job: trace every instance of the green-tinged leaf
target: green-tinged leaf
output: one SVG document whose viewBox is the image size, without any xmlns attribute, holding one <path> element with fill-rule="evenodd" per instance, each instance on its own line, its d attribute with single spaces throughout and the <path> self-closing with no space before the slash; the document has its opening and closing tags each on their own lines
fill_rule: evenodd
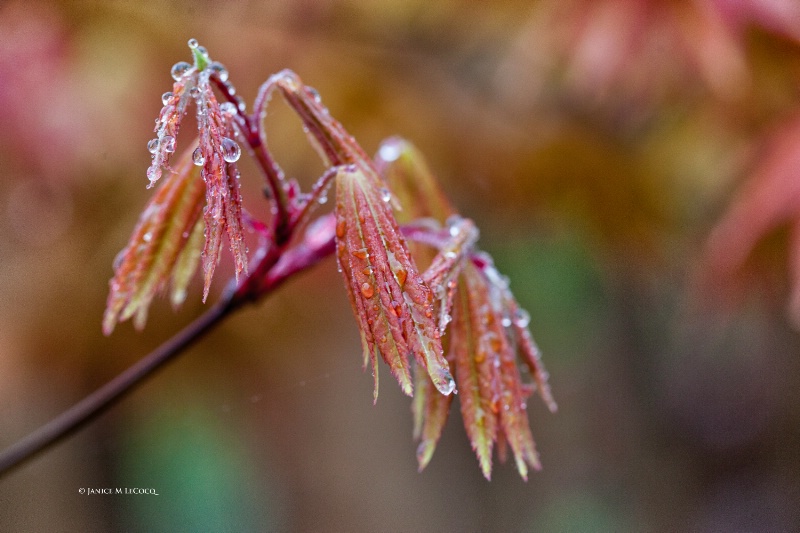
<svg viewBox="0 0 800 533">
<path fill-rule="evenodd" d="M 449 410 L 454 396 L 441 394 L 435 387 L 429 376 L 420 365 L 415 365 L 415 392 L 412 407 L 414 419 L 414 438 L 419 441 L 417 456 L 419 471 L 423 470 L 431 460 L 449 414 Z"/>
<path fill-rule="evenodd" d="M 399 223 L 407 223 L 420 218 L 433 218 L 442 224 L 456 212 L 444 194 L 420 151 L 407 140 L 393 136 L 382 143 L 375 158 L 375 162 L 379 172 L 397 199 L 401 208 L 396 214 Z"/>
<path fill-rule="evenodd" d="M 495 357 L 486 341 L 492 335 L 491 328 L 495 319 L 493 314 L 486 310 L 491 308 L 482 276 L 472 264 L 468 263 L 465 267 L 454 303 L 454 317 L 451 331 L 450 346 L 451 358 L 455 361 L 456 373 L 460 394 L 461 410 L 465 428 L 473 449 L 477 455 L 482 472 L 487 479 L 491 478 L 491 462 L 493 445 L 497 432 L 497 416 L 493 403 L 496 393 L 495 387 L 498 382 L 498 371 L 494 365 Z"/>
<path fill-rule="evenodd" d="M 106 334 L 110 334 L 117 322 L 136 316 L 135 324 L 137 328 L 143 327 L 147 316 L 147 310 L 155 294 L 164 287 L 200 215 L 204 190 L 203 181 L 199 179 L 198 170 L 191 162 L 190 151 L 183 155 L 174 172 L 165 178 L 143 212 L 127 246 L 118 257 L 114 276 L 110 282 L 110 291 L 102 327 Z"/>
<path fill-rule="evenodd" d="M 202 218 L 198 217 L 197 221 L 189 236 L 183 249 L 179 255 L 173 269 L 170 298 L 174 308 L 179 307 L 185 300 L 187 293 L 188 284 L 195 273 L 199 265 L 201 253 L 203 246 L 204 232 L 205 226 Z"/>
</svg>

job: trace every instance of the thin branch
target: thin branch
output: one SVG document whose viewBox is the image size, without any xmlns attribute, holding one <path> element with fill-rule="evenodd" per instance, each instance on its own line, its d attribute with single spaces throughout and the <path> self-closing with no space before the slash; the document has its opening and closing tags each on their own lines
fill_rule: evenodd
<svg viewBox="0 0 800 533">
<path fill-rule="evenodd" d="M 229 315 L 246 303 L 262 299 L 290 277 L 314 265 L 334 252 L 334 232 L 335 220 L 332 214 L 315 221 L 307 230 L 305 239 L 289 249 L 281 249 L 276 253 L 267 253 L 253 272 L 241 285 L 226 290 L 220 301 L 184 329 L 108 383 L 51 421 L 7 449 L 0 456 L 0 476 L 80 429 L 111 407 L 135 387 L 181 353 Z"/>
<path fill-rule="evenodd" d="M 174 358 L 199 339 L 240 305 L 233 297 L 227 296 L 173 337 L 109 382 L 48 423 L 13 445 L 0 454 L 0 476 L 26 461 L 75 432 L 96 418 L 119 401 L 137 385 Z"/>
</svg>

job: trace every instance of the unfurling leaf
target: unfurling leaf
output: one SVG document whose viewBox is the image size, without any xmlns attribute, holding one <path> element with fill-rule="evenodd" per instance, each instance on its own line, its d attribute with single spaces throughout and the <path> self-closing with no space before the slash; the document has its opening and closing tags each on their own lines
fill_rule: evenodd
<svg viewBox="0 0 800 533">
<path fill-rule="evenodd" d="M 414 367 L 415 389 L 412 407 L 414 422 L 413 438 L 419 441 L 417 451 L 417 458 L 420 471 L 424 469 L 431 460 L 447 419 L 454 395 L 442 395 L 435 387 L 429 376 L 419 364 Z"/>
<path fill-rule="evenodd" d="M 202 227 L 201 214 L 205 187 L 198 168 L 191 163 L 191 149 L 182 156 L 173 173 L 167 175 L 147 205 L 126 247 L 120 252 L 115 263 L 115 274 L 110 283 L 110 290 L 103 322 L 103 332 L 110 335 L 117 323 L 135 315 L 134 323 L 137 328 L 142 328 L 145 323 L 149 306 L 156 293 L 165 287 L 169 279 L 173 278 L 173 304 L 180 304 L 185 294 L 185 288 L 197 265 L 196 256 L 199 244 L 193 236 L 197 231 L 198 224 Z"/>
<path fill-rule="evenodd" d="M 336 178 L 337 196 L 337 257 L 353 307 L 363 335 L 365 359 L 371 359 L 376 349 L 381 354 L 405 393 L 411 396 L 413 389 L 409 359 L 411 354 L 428 373 L 439 391 L 446 395 L 454 392 L 455 384 L 443 355 L 440 334 L 434 319 L 432 292 L 424 282 L 409 254 L 390 207 L 381 191 L 379 178 L 367 170 L 354 165 L 340 168 Z"/>
<path fill-rule="evenodd" d="M 552 412 L 556 409 L 538 351 L 527 329 L 528 319 L 508 289 L 508 282 L 494 267 L 491 257 L 475 248 L 479 232 L 471 220 L 457 216 L 418 151 L 408 142 L 394 138 L 383 143 L 376 158 L 376 164 L 398 198 L 403 209 L 397 216 L 405 222 L 404 233 L 413 241 L 411 249 L 431 265 L 423 272 L 423 278 L 435 295 L 435 307 L 440 333 L 447 331 L 448 359 L 453 366 L 459 393 L 462 416 L 467 434 L 485 477 L 490 479 L 493 449 L 503 461 L 507 446 L 511 448 L 520 475 L 527 480 L 528 467 L 539 468 L 539 462 L 526 413 L 526 398 L 535 388 Z M 433 386 L 418 374 L 416 394 L 413 405 L 415 438 L 420 440 L 417 457 L 420 469 L 424 468 L 431 458 L 449 410 L 450 400 L 443 402 L 441 395 L 432 394 Z M 530 368 L 534 384 L 522 383 L 517 356 Z M 434 256 L 430 248 L 420 247 L 422 242 L 438 250 Z"/>
</svg>

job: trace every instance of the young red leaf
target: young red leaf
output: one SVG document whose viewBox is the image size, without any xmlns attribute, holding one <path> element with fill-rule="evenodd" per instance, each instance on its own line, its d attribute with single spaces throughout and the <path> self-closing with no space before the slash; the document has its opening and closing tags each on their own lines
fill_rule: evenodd
<svg viewBox="0 0 800 533">
<path fill-rule="evenodd" d="M 149 305 L 157 292 L 164 287 L 171 274 L 178 274 L 173 302 L 178 303 L 182 300 L 181 293 L 193 270 L 191 260 L 182 256 L 182 251 L 195 241 L 191 239 L 200 218 L 205 187 L 199 176 L 199 169 L 192 164 L 190 152 L 186 152 L 182 157 L 174 171 L 166 177 L 144 210 L 126 248 L 121 251 L 115 263 L 115 274 L 110 283 L 110 291 L 103 321 L 103 332 L 108 335 L 112 332 L 117 322 L 125 320 L 135 315 L 135 324 L 138 329 L 144 326 Z"/>
<path fill-rule="evenodd" d="M 493 408 L 495 390 L 498 383 L 497 369 L 493 364 L 495 359 L 487 352 L 488 346 L 482 341 L 487 334 L 487 316 L 486 312 L 487 298 L 485 288 L 481 287 L 479 275 L 472 264 L 467 264 L 454 303 L 454 319 L 451 326 L 450 353 L 455 363 L 456 378 L 460 391 L 461 410 L 465 428 L 473 449 L 477 455 L 482 472 L 487 479 L 491 479 L 491 467 L 492 449 L 497 433 L 497 420 Z"/>
<path fill-rule="evenodd" d="M 452 317 L 447 336 L 449 343 L 448 358 L 454 366 L 465 428 L 485 478 L 490 479 L 493 447 L 504 458 L 506 445 L 512 449 L 520 475 L 527 479 L 528 467 L 540 468 L 525 409 L 526 398 L 535 387 L 552 412 L 556 409 L 547 382 L 547 374 L 540 361 L 538 351 L 527 329 L 528 319 L 508 289 L 506 279 L 498 273 L 490 256 L 475 250 L 478 231 L 470 220 L 457 216 L 418 151 L 408 142 L 395 138 L 383 142 L 376 158 L 376 164 L 404 207 L 397 216 L 405 222 L 404 232 L 411 239 L 414 252 L 427 256 L 428 267 L 422 276 L 434 294 L 440 332 L 444 333 Z M 414 404 L 415 438 L 423 437 L 417 454 L 421 468 L 429 461 L 448 411 L 432 402 L 425 387 L 418 385 Z M 531 370 L 535 384 L 523 384 L 517 365 L 517 354 Z M 439 252 L 434 256 L 429 248 L 421 248 L 420 243 L 431 245 Z M 426 424 L 432 429 L 425 435 Z"/>
<path fill-rule="evenodd" d="M 419 441 L 417 456 L 419 471 L 423 470 L 431 460 L 437 444 L 447 419 L 454 395 L 443 395 L 435 387 L 430 377 L 419 364 L 414 367 L 415 387 L 414 397 L 412 403 L 412 410 L 414 421 L 414 429 L 413 433 L 414 439 Z"/>
<path fill-rule="evenodd" d="M 337 256 L 364 339 L 366 352 L 371 357 L 375 350 L 379 351 L 406 394 L 411 395 L 413 388 L 408 357 L 412 353 L 420 365 L 427 370 L 438 390 L 444 394 L 451 394 L 456 386 L 442 352 L 440 335 L 433 316 L 433 295 L 417 271 L 387 201 L 379 186 L 379 179 L 367 169 L 352 165 L 340 168 L 336 178 L 337 196 Z"/>
</svg>

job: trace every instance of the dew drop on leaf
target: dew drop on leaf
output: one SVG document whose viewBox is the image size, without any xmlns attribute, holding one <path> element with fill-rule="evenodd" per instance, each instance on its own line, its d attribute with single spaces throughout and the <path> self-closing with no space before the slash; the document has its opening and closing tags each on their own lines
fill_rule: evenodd
<svg viewBox="0 0 800 533">
<path fill-rule="evenodd" d="M 364 297 L 367 298 L 371 298 L 374 294 L 374 289 L 369 283 L 365 282 L 361 285 L 361 291 Z"/>
<path fill-rule="evenodd" d="M 516 326 L 522 328 L 526 328 L 530 322 L 530 317 L 529 313 L 525 310 L 521 308 L 517 308 L 515 311 L 513 321 Z"/>
<path fill-rule="evenodd" d="M 197 40 L 193 38 L 192 38 L 190 39 L 189 39 L 187 44 L 190 49 L 195 49 L 197 48 L 199 44 Z"/>
<path fill-rule="evenodd" d="M 171 75 L 175 81 L 179 81 L 192 67 L 189 63 L 181 61 L 173 65 L 171 69 Z"/>
<path fill-rule="evenodd" d="M 387 143 L 380 147 L 379 152 L 380 157 L 386 162 L 390 162 L 394 161 L 398 159 L 401 153 L 399 148 L 396 143 Z"/>
<path fill-rule="evenodd" d="M 176 141 L 174 137 L 168 135 L 164 136 L 161 142 L 164 151 L 170 153 L 174 152 L 176 147 Z"/>
<path fill-rule="evenodd" d="M 383 201 L 388 203 L 391 199 L 391 193 L 386 187 L 380 189 L 380 194 L 381 198 Z"/>
<path fill-rule="evenodd" d="M 159 142 L 157 138 L 154 138 L 149 141 L 147 145 L 147 148 L 150 153 L 154 154 L 158 149 Z"/>
<path fill-rule="evenodd" d="M 114 271 L 118 270 L 120 266 L 121 266 L 124 259 L 127 251 L 126 249 L 122 249 L 115 257 L 113 263 L 113 267 Z"/>
<path fill-rule="evenodd" d="M 312 87 L 306 87 L 306 88 L 308 92 L 312 95 L 313 98 L 316 103 L 321 103 L 321 98 L 317 90 Z"/>
<path fill-rule="evenodd" d="M 169 102 L 169 100 L 173 97 L 173 93 L 169 91 L 166 92 L 162 94 L 162 104 L 166 106 Z"/>
<path fill-rule="evenodd" d="M 225 114 L 230 115 L 235 115 L 237 112 L 237 106 L 231 102 L 225 102 L 220 105 L 220 111 Z"/>
<path fill-rule="evenodd" d="M 445 395 L 448 395 L 454 392 L 456 387 L 456 384 L 453 378 L 448 376 L 446 379 L 446 385 L 440 389 L 440 392 Z"/>
<path fill-rule="evenodd" d="M 240 146 L 236 142 L 229 138 L 224 137 L 222 141 L 222 152 L 223 158 L 226 162 L 231 163 L 237 162 L 241 154 L 241 150 Z"/>
<path fill-rule="evenodd" d="M 399 285 L 401 286 L 401 288 L 404 286 L 407 278 L 407 270 L 401 268 L 394 272 Z"/>
<path fill-rule="evenodd" d="M 205 162 L 205 159 L 202 152 L 201 148 L 198 146 L 194 151 L 192 155 L 192 157 L 193 163 L 197 166 L 203 166 Z"/>
<path fill-rule="evenodd" d="M 224 82 L 228 80 L 229 75 L 227 70 L 224 65 L 220 63 L 215 61 L 208 67 L 217 77 L 220 81 Z"/>
</svg>

